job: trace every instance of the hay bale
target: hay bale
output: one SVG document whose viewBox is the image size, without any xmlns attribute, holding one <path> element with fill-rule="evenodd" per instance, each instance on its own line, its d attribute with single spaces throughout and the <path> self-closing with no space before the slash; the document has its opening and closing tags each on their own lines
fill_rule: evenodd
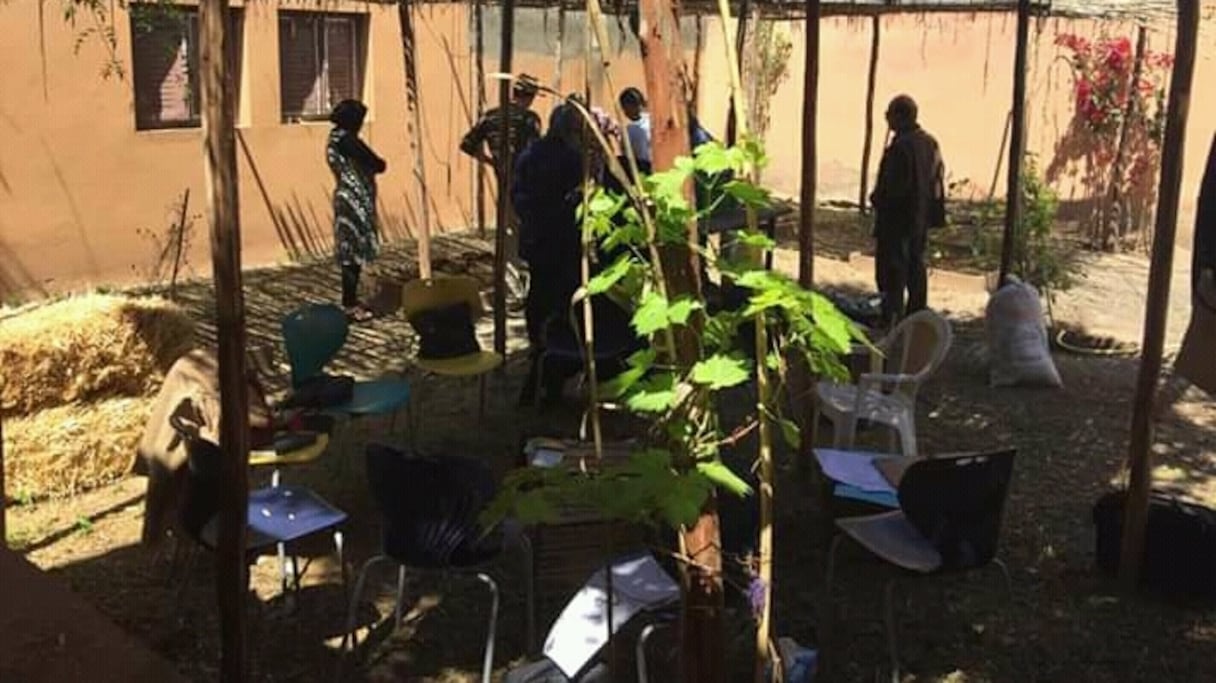
<svg viewBox="0 0 1216 683">
<path fill-rule="evenodd" d="M 31 416 L 6 419 L 4 425 L 4 461 L 6 488 L 10 496 L 17 498 L 69 495 L 119 479 L 129 472 L 134 462 L 137 445 L 151 411 L 152 398 L 139 397 L 114 399 L 47 409 Z"/>
<path fill-rule="evenodd" d="M 193 346 L 194 322 L 180 306 L 156 297 L 139 298 L 105 295 L 72 297 L 0 320 L 0 408 L 10 415 L 30 415 L 37 410 L 113 396 L 145 396 L 155 391 L 171 363 Z"/>
</svg>

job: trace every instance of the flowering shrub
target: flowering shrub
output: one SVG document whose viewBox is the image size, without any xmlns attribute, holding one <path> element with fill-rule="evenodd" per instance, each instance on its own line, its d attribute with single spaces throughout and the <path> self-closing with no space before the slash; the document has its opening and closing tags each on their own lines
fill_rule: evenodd
<svg viewBox="0 0 1216 683">
<path fill-rule="evenodd" d="M 1091 41 L 1079 35 L 1066 34 L 1058 37 L 1055 44 L 1063 49 L 1073 73 L 1074 114 L 1068 128 L 1058 143 L 1045 177 L 1054 184 L 1063 174 L 1077 178 L 1094 203 L 1087 225 L 1092 243 L 1098 248 L 1112 248 L 1127 235 L 1149 225 L 1156 198 L 1155 179 L 1158 171 L 1165 110 L 1165 82 L 1173 63 L 1172 55 L 1145 50 L 1138 61 L 1128 37 L 1104 37 Z"/>
</svg>

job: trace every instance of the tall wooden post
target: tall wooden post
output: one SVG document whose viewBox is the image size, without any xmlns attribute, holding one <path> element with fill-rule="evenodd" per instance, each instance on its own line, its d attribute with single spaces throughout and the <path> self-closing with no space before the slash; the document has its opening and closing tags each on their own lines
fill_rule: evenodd
<svg viewBox="0 0 1216 683">
<path fill-rule="evenodd" d="M 4 465 L 3 415 L 2 407 L 0 409 L 0 548 L 7 548 L 6 521 L 6 495 Z"/>
<path fill-rule="evenodd" d="M 802 153 L 800 203 L 799 264 L 798 278 L 801 285 L 807 288 L 813 285 L 814 255 L 814 228 L 817 185 L 817 139 L 818 80 L 821 0 L 806 0 L 804 76 L 804 93 L 802 127 Z"/>
<path fill-rule="evenodd" d="M 474 34 L 475 38 L 474 73 L 477 107 L 477 121 L 480 121 L 485 111 L 486 98 L 484 62 L 484 0 L 474 0 Z M 474 161 L 475 184 L 474 199 L 476 203 L 476 217 L 479 236 L 484 239 L 486 232 L 485 200 L 486 182 L 484 164 Z"/>
<path fill-rule="evenodd" d="M 1019 0 L 1017 10 L 1017 26 L 1013 80 L 1013 94 L 1006 197 L 1006 206 L 998 286 L 1004 286 L 1010 270 L 1018 226 L 1021 221 L 1022 209 L 1022 174 L 1026 135 L 1025 112 L 1027 58 L 1031 0 Z"/>
<path fill-rule="evenodd" d="M 738 69 L 740 73 L 746 72 L 745 48 L 747 37 L 747 24 L 751 10 L 751 0 L 741 0 L 739 7 L 735 37 L 735 52 Z M 736 145 L 739 127 L 739 118 L 742 114 L 736 111 L 735 99 L 731 98 L 728 103 L 728 113 L 725 137 L 727 147 Z"/>
<path fill-rule="evenodd" d="M 1175 62 L 1170 82 L 1158 193 L 1158 202 L 1148 287 L 1141 361 L 1138 374 L 1132 419 L 1128 458 L 1130 474 L 1124 521 L 1119 577 L 1125 587 L 1132 590 L 1138 582 L 1144 545 L 1151 480 L 1151 456 L 1153 403 L 1160 374 L 1168 308 L 1179 199 L 1182 179 L 1186 127 L 1195 62 L 1199 15 L 1198 0 L 1178 0 L 1178 22 L 1175 49 Z"/>
<path fill-rule="evenodd" d="M 493 304 L 494 310 L 494 348 L 497 353 L 506 355 L 506 290 L 505 282 L 507 253 L 506 231 L 511 223 L 509 196 L 511 184 L 511 152 L 509 136 L 510 121 L 508 107 L 511 100 L 512 82 L 504 79 L 499 83 L 499 147 L 495 152 L 497 164 L 497 212 L 495 244 Z M 512 73 L 514 18 L 515 0 L 503 0 L 501 7 L 500 63 L 499 72 L 506 74 Z"/>
<path fill-rule="evenodd" d="M 407 130 L 414 153 L 414 173 L 418 188 L 419 213 L 421 220 L 417 233 L 419 270 L 421 279 L 431 278 L 430 200 L 426 182 L 424 145 L 417 71 L 417 43 L 410 0 L 398 0 L 398 12 L 404 59 L 406 105 L 408 118 Z"/>
<path fill-rule="evenodd" d="M 224 454 L 219 502 L 219 536 L 216 557 L 217 590 L 220 614 L 222 653 L 220 678 L 223 683 L 241 683 L 247 679 L 245 604 L 248 582 L 245 548 L 247 517 L 248 402 L 245 375 L 245 324 L 241 272 L 239 212 L 236 163 L 234 89 L 227 57 L 225 33 L 229 16 L 228 0 L 201 0 L 200 5 L 200 78 L 208 223 L 210 227 L 218 344 L 219 382 L 221 398 L 220 447 Z"/>
<path fill-rule="evenodd" d="M 870 165 L 874 124 L 874 108 L 877 68 L 879 56 L 881 25 L 881 17 L 878 13 L 872 16 L 872 31 L 865 104 L 864 134 L 859 195 L 858 205 L 860 214 L 864 215 L 868 213 L 868 177 Z"/>
</svg>

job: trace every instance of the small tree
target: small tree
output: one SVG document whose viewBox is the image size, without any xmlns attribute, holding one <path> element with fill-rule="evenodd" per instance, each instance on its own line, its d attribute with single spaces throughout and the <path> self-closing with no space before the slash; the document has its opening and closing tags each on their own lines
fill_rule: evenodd
<svg viewBox="0 0 1216 683">
<path fill-rule="evenodd" d="M 1146 229 L 1152 220 L 1164 125 L 1165 103 L 1164 86 L 1173 63 L 1172 55 L 1147 51 L 1142 34 L 1134 55 L 1129 37 L 1104 37 L 1092 42 L 1078 35 L 1061 35 L 1055 43 L 1068 52 L 1065 58 L 1073 73 L 1074 112 L 1068 128 L 1056 145 L 1054 157 L 1046 170 L 1047 181 L 1054 183 L 1064 176 L 1077 177 L 1094 205 L 1086 221 L 1091 244 L 1100 249 L 1114 248 L 1123 236 Z"/>
</svg>

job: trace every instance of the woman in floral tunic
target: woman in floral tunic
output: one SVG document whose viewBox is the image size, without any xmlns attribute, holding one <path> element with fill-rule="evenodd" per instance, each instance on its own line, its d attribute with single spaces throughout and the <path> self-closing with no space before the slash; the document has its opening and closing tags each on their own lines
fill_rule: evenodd
<svg viewBox="0 0 1216 683">
<path fill-rule="evenodd" d="M 326 151 L 328 164 L 335 177 L 336 185 L 333 196 L 335 251 L 342 275 L 342 304 L 350 318 L 355 321 L 369 320 L 374 314 L 358 300 L 358 286 L 362 267 L 377 257 L 379 242 L 376 214 L 376 175 L 386 171 L 386 162 L 375 154 L 358 136 L 367 112 L 367 107 L 357 100 L 344 100 L 336 106 L 329 117 L 334 126 L 329 136 Z"/>
</svg>

